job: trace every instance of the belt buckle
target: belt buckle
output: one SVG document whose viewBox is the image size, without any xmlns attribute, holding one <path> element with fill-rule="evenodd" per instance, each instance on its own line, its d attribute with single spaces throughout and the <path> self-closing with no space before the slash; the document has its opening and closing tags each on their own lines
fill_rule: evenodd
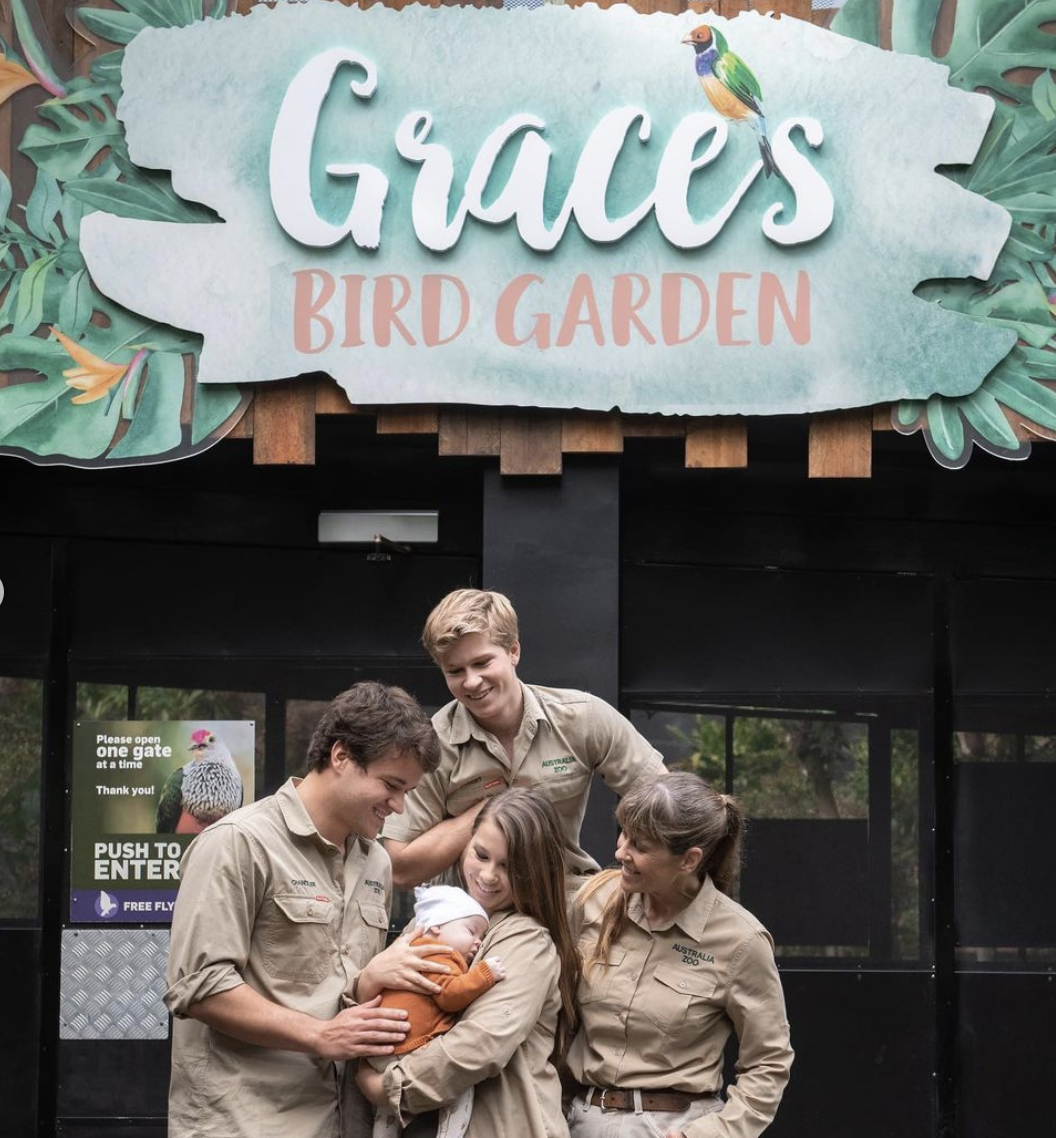
<svg viewBox="0 0 1056 1138">
<path fill-rule="evenodd" d="M 610 1088 L 602 1088 L 598 1104 L 601 1111 L 605 1113 L 606 1107 L 605 1102 L 606 1096 Z"/>
</svg>

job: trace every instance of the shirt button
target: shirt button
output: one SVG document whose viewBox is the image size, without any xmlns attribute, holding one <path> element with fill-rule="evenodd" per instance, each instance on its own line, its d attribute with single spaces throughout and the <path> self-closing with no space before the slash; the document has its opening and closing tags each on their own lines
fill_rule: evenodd
<svg viewBox="0 0 1056 1138">
<path fill-rule="evenodd" d="M 682 989 L 686 988 L 686 982 L 684 981 L 680 981 L 678 986 Z"/>
<path fill-rule="evenodd" d="M 314 915 L 315 911 L 314 906 L 308 905 L 306 909 L 306 914 L 310 916 Z"/>
</svg>

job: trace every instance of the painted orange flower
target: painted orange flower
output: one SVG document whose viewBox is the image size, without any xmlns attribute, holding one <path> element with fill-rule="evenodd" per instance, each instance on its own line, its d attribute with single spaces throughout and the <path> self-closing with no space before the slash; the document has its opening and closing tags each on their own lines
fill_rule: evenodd
<svg viewBox="0 0 1056 1138">
<path fill-rule="evenodd" d="M 17 62 L 0 56 L 0 104 L 6 102 L 12 95 L 25 88 L 38 83 L 38 79 L 28 70 Z"/>
<path fill-rule="evenodd" d="M 80 390 L 82 394 L 74 396 L 71 402 L 75 404 L 87 404 L 102 398 L 126 376 L 131 364 L 111 364 L 101 359 L 52 326 L 51 331 L 78 366 L 63 371 L 67 385 Z"/>
</svg>

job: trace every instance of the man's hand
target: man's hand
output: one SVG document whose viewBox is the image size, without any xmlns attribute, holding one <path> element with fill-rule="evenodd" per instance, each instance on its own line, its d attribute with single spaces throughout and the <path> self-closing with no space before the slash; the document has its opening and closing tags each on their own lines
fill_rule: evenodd
<svg viewBox="0 0 1056 1138">
<path fill-rule="evenodd" d="M 361 1063 L 357 1065 L 356 1079 L 357 1085 L 364 1096 L 373 1106 L 380 1107 L 387 1104 L 387 1097 L 383 1088 L 383 1075 L 367 1063 Z"/>
<path fill-rule="evenodd" d="M 449 946 L 436 944 L 412 945 L 411 941 L 421 936 L 425 929 L 418 927 L 411 932 L 401 935 L 387 948 L 375 956 L 359 974 L 356 987 L 357 996 L 360 1000 L 371 999 L 383 990 L 392 988 L 434 994 L 441 990 L 439 985 L 428 979 L 425 973 L 449 974 L 453 970 L 441 963 L 423 959 L 427 956 L 453 952 Z"/>
<path fill-rule="evenodd" d="M 337 1060 L 391 1054 L 397 1044 L 403 1041 L 409 1028 L 406 1010 L 380 1007 L 380 996 L 365 1003 L 344 1009 L 331 1019 L 322 1023 L 314 1051 L 323 1058 Z"/>
</svg>

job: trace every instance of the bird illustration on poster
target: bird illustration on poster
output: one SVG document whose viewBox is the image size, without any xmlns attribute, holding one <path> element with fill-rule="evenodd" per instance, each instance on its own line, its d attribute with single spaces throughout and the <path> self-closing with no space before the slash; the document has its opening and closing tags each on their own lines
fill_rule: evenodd
<svg viewBox="0 0 1056 1138">
<path fill-rule="evenodd" d="M 241 777 L 226 744 L 218 735 L 206 728 L 199 728 L 192 733 L 190 751 L 192 759 L 171 773 L 165 783 L 158 803 L 156 828 L 158 833 L 197 833 L 243 804 L 243 789 Z"/>
</svg>

